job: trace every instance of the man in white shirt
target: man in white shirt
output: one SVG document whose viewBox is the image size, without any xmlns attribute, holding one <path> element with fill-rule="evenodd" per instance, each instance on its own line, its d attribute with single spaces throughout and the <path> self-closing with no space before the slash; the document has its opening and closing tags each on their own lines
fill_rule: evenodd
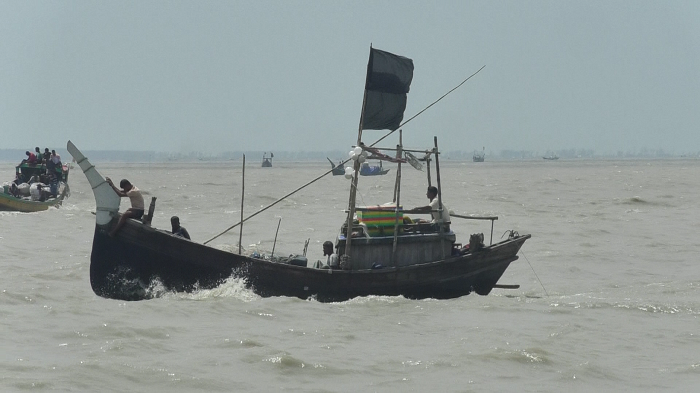
<svg viewBox="0 0 700 393">
<path fill-rule="evenodd" d="M 328 256 L 325 264 L 320 260 L 315 263 L 314 267 L 316 268 L 329 269 L 327 268 L 334 269 L 339 269 L 339 262 L 338 255 L 334 253 L 334 247 L 332 241 L 327 241 L 323 243 L 323 248 L 324 256 Z"/>
<path fill-rule="evenodd" d="M 408 210 L 404 210 L 404 213 L 430 213 L 432 218 L 431 223 L 436 224 L 441 224 L 446 231 L 449 231 L 450 217 L 448 209 L 443 203 L 441 212 L 439 211 L 438 189 L 433 186 L 428 187 L 426 195 L 430 202 L 428 206 L 419 207 Z M 416 220 L 417 223 L 423 220 Z"/>
<path fill-rule="evenodd" d="M 139 189 L 131 184 L 127 179 L 122 179 L 120 182 L 121 189 L 117 188 L 108 176 L 105 180 L 120 197 L 128 197 L 131 203 L 131 207 L 127 211 L 122 214 L 118 223 L 115 227 L 109 234 L 112 238 L 116 234 L 119 229 L 123 226 L 125 221 L 129 218 L 140 219 L 144 213 L 144 199 Z"/>
</svg>

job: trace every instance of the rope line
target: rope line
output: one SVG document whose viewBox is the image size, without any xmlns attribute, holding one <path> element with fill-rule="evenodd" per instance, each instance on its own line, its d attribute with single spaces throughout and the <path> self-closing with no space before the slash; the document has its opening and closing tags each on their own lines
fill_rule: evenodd
<svg viewBox="0 0 700 393">
<path fill-rule="evenodd" d="M 524 251 L 520 250 L 521 255 L 525 258 L 528 264 L 531 268 L 536 277 L 543 289 L 548 298 L 549 296 L 549 295 L 546 290 L 540 279 L 534 269 L 530 263 L 530 262 L 523 252 Z"/>
<path fill-rule="evenodd" d="M 204 242 L 205 245 L 215 239 L 268 209 L 290 196 L 319 180 L 333 171 L 331 169 L 282 197 L 265 207 L 252 214 L 239 222 L 229 227 L 217 235 Z M 391 131 L 370 145 L 371 148 L 414 119 L 461 86 L 478 73 L 485 68 L 485 65 L 464 80 L 459 84 L 422 110 L 401 124 L 395 129 Z M 352 159 L 348 157 L 341 165 L 345 164 Z"/>
</svg>

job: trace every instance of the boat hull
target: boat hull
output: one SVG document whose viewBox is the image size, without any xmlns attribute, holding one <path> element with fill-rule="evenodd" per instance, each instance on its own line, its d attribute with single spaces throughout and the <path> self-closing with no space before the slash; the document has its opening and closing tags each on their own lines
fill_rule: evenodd
<svg viewBox="0 0 700 393">
<path fill-rule="evenodd" d="M 42 202 L 38 201 L 33 201 L 17 198 L 9 194 L 0 193 L 0 211 L 9 211 L 24 212 L 26 213 L 44 211 L 51 207 L 60 206 L 63 200 L 67 195 L 69 191 L 67 186 L 65 186 L 63 191 L 57 198 Z"/>
<path fill-rule="evenodd" d="M 488 294 L 511 262 L 518 259 L 516 254 L 529 235 L 517 237 L 485 248 L 479 252 L 432 262 L 397 268 L 346 270 L 317 269 L 243 256 L 190 241 L 129 219 L 115 237 L 107 236 L 110 225 L 96 226 L 91 257 L 90 280 L 94 292 L 101 297 L 129 300 L 141 300 L 154 296 L 148 289 L 154 280 L 170 291 L 189 291 L 216 287 L 232 276 L 243 279 L 247 287 L 260 296 L 287 296 L 305 299 L 312 297 L 320 301 L 341 301 L 360 296 L 376 295 L 399 296 L 418 299 L 427 298 L 442 299 L 460 297 L 474 291 L 482 295 Z"/>
<path fill-rule="evenodd" d="M 360 172 L 360 175 L 363 176 L 375 176 L 384 175 L 388 173 L 390 169 L 383 169 L 381 170 L 380 170 L 372 172 L 373 171 Z"/>
</svg>

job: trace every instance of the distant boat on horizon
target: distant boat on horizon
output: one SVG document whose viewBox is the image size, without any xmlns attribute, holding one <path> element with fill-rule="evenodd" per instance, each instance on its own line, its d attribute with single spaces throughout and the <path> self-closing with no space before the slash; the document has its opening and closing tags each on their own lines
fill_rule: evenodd
<svg viewBox="0 0 700 393">
<path fill-rule="evenodd" d="M 331 158 L 326 157 L 332 166 L 332 172 L 333 176 L 341 175 L 345 175 L 345 170 L 342 165 L 342 161 L 339 161 L 338 165 L 335 165 L 332 160 L 329 159 Z"/>
<path fill-rule="evenodd" d="M 266 156 L 267 153 L 265 151 L 263 156 L 262 163 L 262 167 L 272 167 L 272 159 L 274 156 L 272 152 L 270 153 L 270 157 L 266 157 Z"/>
<path fill-rule="evenodd" d="M 482 151 L 483 152 L 479 153 L 476 151 L 474 152 L 473 157 L 473 162 L 484 162 L 485 158 L 485 151 L 484 153 L 485 147 L 482 147 Z"/>
</svg>

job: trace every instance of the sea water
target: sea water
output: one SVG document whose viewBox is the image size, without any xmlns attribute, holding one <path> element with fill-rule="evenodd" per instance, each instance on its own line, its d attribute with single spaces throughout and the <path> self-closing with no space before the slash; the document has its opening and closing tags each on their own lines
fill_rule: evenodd
<svg viewBox="0 0 700 393">
<path fill-rule="evenodd" d="M 468 392 L 501 391 L 538 392 L 694 391 L 700 381 L 700 266 L 699 213 L 700 161 L 694 159 L 513 161 L 474 163 L 443 160 L 440 176 L 444 204 L 456 214 L 497 216 L 492 241 L 499 241 L 506 230 L 533 234 L 499 282 L 520 285 L 519 290 L 494 289 L 488 297 L 474 294 L 451 300 L 411 300 L 400 297 L 365 297 L 329 304 L 284 297 L 260 298 L 234 278 L 214 289 L 187 294 L 166 292 L 154 282 L 155 300 L 128 302 L 100 298 L 90 290 L 89 268 L 95 206 L 91 188 L 77 166 L 70 174 L 71 195 L 60 208 L 38 213 L 0 213 L 0 391 L 149 392 L 312 392 Z M 324 162 L 293 163 L 276 161 L 271 169 L 248 161 L 243 182 L 240 160 L 211 163 L 95 163 L 99 172 L 116 180 L 126 178 L 142 190 L 147 204 L 157 196 L 153 226 L 168 229 L 171 215 L 178 215 L 194 241 L 205 242 L 241 220 L 241 193 L 244 185 L 243 216 L 248 217 L 331 168 Z M 302 254 L 307 240 L 309 264 L 322 257 L 322 242 L 334 239 L 345 218 L 350 182 L 342 176 L 327 176 L 244 223 L 242 230 L 242 251 L 281 255 Z M 385 176 L 359 178 L 357 205 L 376 205 L 393 200 L 396 167 Z M 404 166 L 399 203 L 408 208 L 426 205 L 426 173 Z M 488 243 L 492 235 L 489 221 L 452 220 L 459 242 L 467 243 L 469 234 L 483 232 Z M 238 252 L 239 226 L 209 243 L 214 247 Z M 5 180 L 13 178 L 13 163 L 5 163 L 0 173 Z"/>
</svg>

